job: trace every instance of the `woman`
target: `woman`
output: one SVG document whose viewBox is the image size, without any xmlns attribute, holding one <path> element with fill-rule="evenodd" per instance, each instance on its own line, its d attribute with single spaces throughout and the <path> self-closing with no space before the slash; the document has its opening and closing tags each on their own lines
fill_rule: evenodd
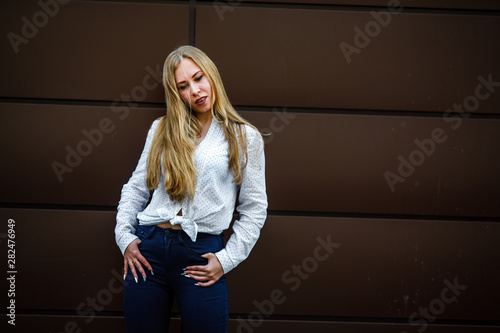
<svg viewBox="0 0 500 333">
<path fill-rule="evenodd" d="M 228 332 L 228 299 L 225 275 L 247 257 L 257 240 L 267 215 L 264 147 L 262 137 L 258 130 L 238 115 L 230 103 L 215 64 L 200 50 L 191 46 L 181 46 L 172 52 L 165 61 L 163 75 L 167 109 L 166 115 L 154 121 L 149 131 L 144 149 L 137 166 L 127 184 L 123 186 L 117 214 L 116 241 L 124 256 L 124 309 L 127 332 L 168 332 L 172 304 L 175 296 L 180 313 L 183 332 Z M 235 207 L 241 217 L 233 223 L 233 233 L 225 246 L 221 234 L 230 226 Z"/>
</svg>

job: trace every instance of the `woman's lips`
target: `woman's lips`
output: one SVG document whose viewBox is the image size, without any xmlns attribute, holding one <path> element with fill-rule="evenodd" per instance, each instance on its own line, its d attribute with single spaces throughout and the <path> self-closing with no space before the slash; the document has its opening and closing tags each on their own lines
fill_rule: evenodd
<svg viewBox="0 0 500 333">
<path fill-rule="evenodd" d="M 200 106 L 204 104 L 206 100 L 207 97 L 206 96 L 201 98 L 200 98 L 195 101 L 196 104 Z"/>
</svg>

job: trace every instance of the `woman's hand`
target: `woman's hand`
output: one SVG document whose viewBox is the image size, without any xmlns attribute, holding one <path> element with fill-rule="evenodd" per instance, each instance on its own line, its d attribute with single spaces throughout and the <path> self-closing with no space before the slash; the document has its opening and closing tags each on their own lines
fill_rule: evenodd
<svg viewBox="0 0 500 333">
<path fill-rule="evenodd" d="M 185 268 L 184 274 L 188 277 L 200 281 L 196 284 L 199 286 L 206 287 L 210 286 L 220 279 L 224 273 L 222 266 L 219 261 L 215 254 L 211 253 L 207 253 L 201 256 L 209 260 L 208 261 L 207 265 L 199 266 L 189 266 Z"/>
<path fill-rule="evenodd" d="M 152 273 L 153 273 L 152 267 L 147 260 L 143 257 L 138 248 L 138 244 L 142 241 L 138 238 L 129 244 L 124 253 L 124 280 L 126 277 L 128 272 L 128 268 L 130 268 L 136 282 L 138 282 L 138 278 L 137 269 L 141 275 L 144 281 L 146 281 L 146 274 L 144 270 L 143 265 Z"/>
</svg>

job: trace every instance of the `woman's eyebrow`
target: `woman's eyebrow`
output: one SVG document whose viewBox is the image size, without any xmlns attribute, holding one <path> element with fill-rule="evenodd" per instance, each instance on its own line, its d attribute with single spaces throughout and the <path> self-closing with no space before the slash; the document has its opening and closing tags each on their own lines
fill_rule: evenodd
<svg viewBox="0 0 500 333">
<path fill-rule="evenodd" d="M 200 73 L 203 73 L 202 70 L 197 71 L 196 73 L 194 73 L 192 77 L 194 78 L 195 77 Z M 185 81 L 179 81 L 181 82 L 177 82 L 176 85 L 182 84 L 187 82 Z"/>
</svg>

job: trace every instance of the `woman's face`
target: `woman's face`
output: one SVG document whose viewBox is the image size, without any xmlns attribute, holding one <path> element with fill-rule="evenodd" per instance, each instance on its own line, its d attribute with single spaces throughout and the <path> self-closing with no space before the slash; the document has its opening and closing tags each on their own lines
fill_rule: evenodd
<svg viewBox="0 0 500 333">
<path fill-rule="evenodd" d="M 199 66 L 194 63 L 194 61 L 189 58 L 183 58 L 183 59 L 173 74 L 175 75 L 175 80 L 179 94 L 183 100 L 196 114 L 203 113 L 210 111 L 213 105 L 211 87 L 208 79 Z"/>
</svg>

